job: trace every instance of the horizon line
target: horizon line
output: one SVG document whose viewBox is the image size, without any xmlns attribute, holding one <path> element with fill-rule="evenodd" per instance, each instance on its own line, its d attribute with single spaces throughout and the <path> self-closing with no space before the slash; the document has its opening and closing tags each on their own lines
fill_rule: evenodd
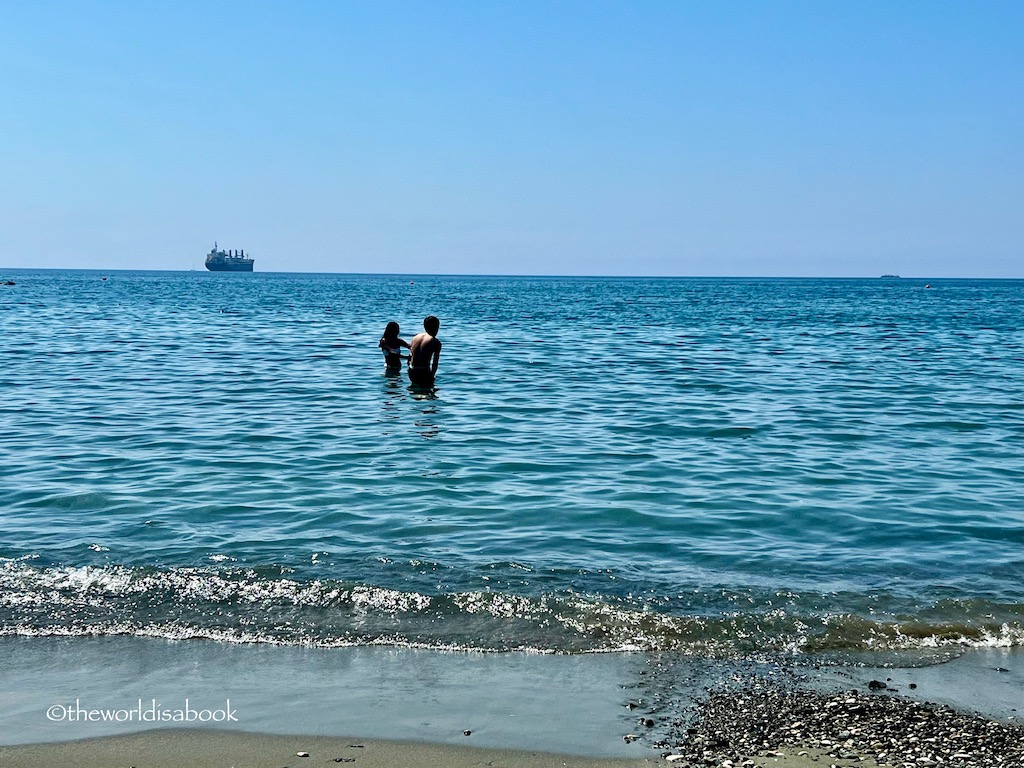
<svg viewBox="0 0 1024 768">
<path fill-rule="evenodd" d="M 958 275 L 898 275 L 894 274 L 874 275 L 726 275 L 610 274 L 555 274 L 494 273 L 416 272 L 349 272 L 301 271 L 211 272 L 205 269 L 141 268 L 113 268 L 109 269 L 74 267 L 12 267 L 0 266 L 0 270 L 31 272 L 81 272 L 114 273 L 149 272 L 178 273 L 195 273 L 221 276 L 228 275 L 343 275 L 374 277 L 466 277 L 489 278 L 541 278 L 564 279 L 644 279 L 777 280 L 824 279 L 849 280 L 1020 280 L 1024 277 L 989 277 Z"/>
</svg>

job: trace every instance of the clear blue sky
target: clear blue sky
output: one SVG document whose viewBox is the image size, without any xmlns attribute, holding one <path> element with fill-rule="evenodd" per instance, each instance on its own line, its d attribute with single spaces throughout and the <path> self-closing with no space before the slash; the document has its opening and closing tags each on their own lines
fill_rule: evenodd
<svg viewBox="0 0 1024 768">
<path fill-rule="evenodd" d="M 0 267 L 199 269 L 213 242 L 252 253 L 258 271 L 539 274 L 941 276 L 1024 277 L 1024 2 L 687 2 L 484 2 L 216 2 L 0 2 Z"/>
</svg>

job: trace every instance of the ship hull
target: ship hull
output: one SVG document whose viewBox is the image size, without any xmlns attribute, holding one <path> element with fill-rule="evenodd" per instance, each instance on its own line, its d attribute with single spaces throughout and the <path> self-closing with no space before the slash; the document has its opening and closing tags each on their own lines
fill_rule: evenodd
<svg viewBox="0 0 1024 768">
<path fill-rule="evenodd" d="M 253 261 L 245 263 L 239 263 L 207 262 L 205 266 L 209 271 L 238 272 L 253 272 Z"/>
</svg>

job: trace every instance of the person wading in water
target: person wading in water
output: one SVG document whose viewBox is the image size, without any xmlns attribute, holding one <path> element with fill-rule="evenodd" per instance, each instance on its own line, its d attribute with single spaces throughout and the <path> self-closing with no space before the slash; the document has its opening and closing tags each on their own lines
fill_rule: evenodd
<svg viewBox="0 0 1024 768">
<path fill-rule="evenodd" d="M 408 375 L 413 385 L 428 387 L 433 385 L 442 344 L 436 337 L 440 324 L 437 317 L 430 315 L 423 320 L 424 331 L 413 338 L 409 346 Z"/>
</svg>

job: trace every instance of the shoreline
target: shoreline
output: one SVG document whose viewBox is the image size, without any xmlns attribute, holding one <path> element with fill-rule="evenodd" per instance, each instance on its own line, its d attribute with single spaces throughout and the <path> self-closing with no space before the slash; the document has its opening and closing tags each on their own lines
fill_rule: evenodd
<svg viewBox="0 0 1024 768">
<path fill-rule="evenodd" d="M 171 641 L 132 637 L 80 638 L 6 638 L 0 638 L 0 654 L 9 660 L 2 674 L 0 764 L 15 766 L 243 766 L 332 765 L 354 755 L 360 766 L 558 765 L 623 767 L 644 765 L 711 766 L 806 768 L 813 766 L 948 766 L 952 768 L 1019 768 L 1024 759 L 1024 650 L 984 649 L 929 667 L 810 667 L 776 662 L 704 660 L 668 654 L 613 654 L 579 655 L 483 654 L 386 648 L 325 649 L 271 646 L 234 646 L 208 641 Z M 160 728 L 161 723 L 47 718 L 48 708 L 135 708 L 135 704 L 173 709 L 185 698 L 195 710 L 230 707 L 237 719 L 201 727 Z M 357 754 L 349 743 L 365 744 Z"/>
<path fill-rule="evenodd" d="M 778 680 L 755 677 L 714 693 L 699 704 L 693 722 L 677 722 L 673 743 L 664 741 L 636 757 L 605 758 L 561 754 L 530 749 L 502 749 L 462 745 L 332 736 L 281 735 L 228 730 L 173 728 L 71 741 L 0 746 L 0 764 L 23 768 L 50 768 L 68 764 L 84 768 L 175 768 L 188 765 L 192 768 L 287 768 L 356 763 L 362 768 L 434 768 L 470 768 L 499 765 L 508 768 L 559 766 L 566 768 L 640 768 L 659 764 L 682 767 L 809 768 L 827 764 L 830 768 L 928 768 L 946 766 L 957 768 L 1016 768 L 1024 763 L 1024 725 L 1001 723 L 939 705 L 917 702 L 896 695 L 845 691 L 829 693 L 790 687 Z"/>
<path fill-rule="evenodd" d="M 210 727 L 278 735 L 351 736 L 374 739 L 474 745 L 500 749 L 527 746 L 540 751 L 603 757 L 632 757 L 643 753 L 643 746 L 622 741 L 634 720 L 624 705 L 647 660 L 643 655 L 561 655 L 491 654 L 382 647 L 324 648 L 231 644 L 203 640 L 183 641 L 117 636 L 90 638 L 0 638 L 0 656 L 7 661 L 0 675 L 0 713 L 6 726 L 0 733 L 0 743 L 46 743 L 92 738 L 148 730 L 161 725 L 193 725 L 197 723 L 123 722 L 82 718 L 79 710 L 135 714 L 139 709 L 178 712 L 187 708 L 199 712 L 232 712 L 234 719 L 208 723 Z"/>
</svg>

